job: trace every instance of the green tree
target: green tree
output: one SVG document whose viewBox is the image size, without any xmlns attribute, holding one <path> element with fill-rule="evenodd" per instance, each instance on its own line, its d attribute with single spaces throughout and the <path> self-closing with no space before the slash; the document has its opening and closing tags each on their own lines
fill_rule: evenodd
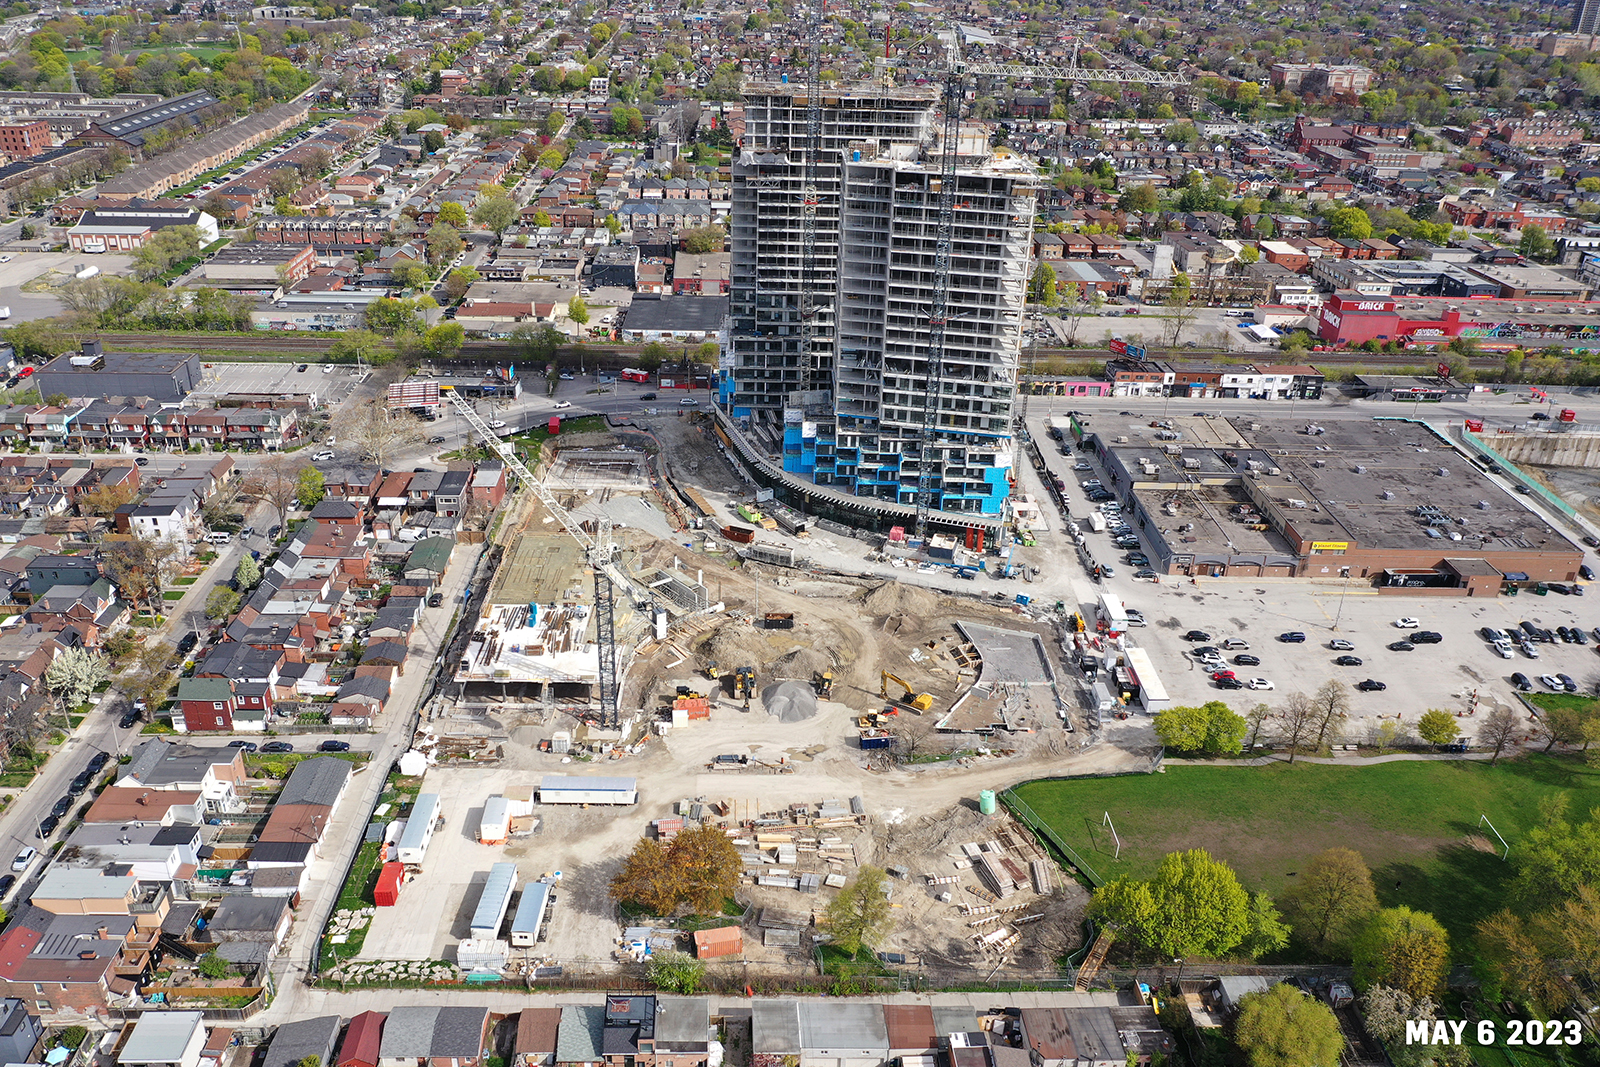
<svg viewBox="0 0 1600 1067">
<path fill-rule="evenodd" d="M 589 322 L 590 316 L 586 304 L 580 295 L 575 295 L 569 300 L 568 317 L 576 325 L 583 326 Z"/>
<path fill-rule="evenodd" d="M 622 229 L 622 225 L 620 221 L 614 213 L 609 213 L 605 220 L 605 225 L 609 234 L 614 238 L 619 235 Z"/>
<path fill-rule="evenodd" d="M 1438 709 L 1430 709 L 1418 720 L 1417 733 L 1425 740 L 1434 745 L 1445 745 L 1454 742 L 1460 734 L 1455 717 L 1448 712 Z"/>
<path fill-rule="evenodd" d="M 133 273 L 138 280 L 146 281 L 159 277 L 174 265 L 197 254 L 199 249 L 199 233 L 195 226 L 177 226 L 160 229 L 140 248 L 135 253 L 133 259 Z"/>
<path fill-rule="evenodd" d="M 441 204 L 436 216 L 436 222 L 445 224 L 460 229 L 465 228 L 468 222 L 468 214 L 462 204 L 452 201 Z"/>
<path fill-rule="evenodd" d="M 1243 952 L 1253 959 L 1279 951 L 1287 945 L 1290 937 L 1290 928 L 1283 920 L 1271 897 L 1263 893 L 1257 893 L 1250 896 L 1249 917 L 1249 930 L 1240 947 Z"/>
<path fill-rule="evenodd" d="M 834 944 L 855 956 L 864 945 L 875 943 L 888 929 L 890 916 L 890 902 L 884 895 L 885 871 L 873 866 L 860 867 L 854 878 L 842 888 L 826 910 L 827 922 Z"/>
<path fill-rule="evenodd" d="M 1059 302 L 1056 273 L 1051 265 L 1041 259 L 1035 270 L 1031 283 L 1032 291 L 1030 299 L 1033 303 L 1052 308 Z"/>
<path fill-rule="evenodd" d="M 1145 214 L 1156 211 L 1160 205 L 1159 196 L 1152 183 L 1145 182 L 1125 192 L 1119 200 L 1119 205 L 1125 212 Z"/>
<path fill-rule="evenodd" d="M 1153 878 L 1146 882 L 1118 879 L 1095 891 L 1091 905 L 1092 913 L 1122 928 L 1132 939 L 1166 957 L 1202 956 L 1213 959 L 1240 945 L 1250 933 L 1249 899 L 1233 871 L 1201 849 L 1167 854 Z"/>
<path fill-rule="evenodd" d="M 1344 1044 L 1343 1033 L 1331 1008 L 1288 983 L 1280 983 L 1263 992 L 1249 994 L 1241 999 L 1234 1041 L 1245 1054 L 1249 1067 L 1337 1067 Z"/>
<path fill-rule="evenodd" d="M 212 590 L 206 601 L 205 612 L 208 618 L 220 620 L 231 617 L 238 609 L 240 602 L 239 594 L 226 586 L 219 585 Z"/>
<path fill-rule="evenodd" d="M 379 334 L 368 329 L 345 330 L 337 336 L 329 347 L 328 354 L 330 359 L 336 362 L 374 362 L 373 357 L 376 353 L 388 351 L 388 347 L 384 338 Z M 406 304 L 410 301 L 395 301 L 396 304 Z"/>
<path fill-rule="evenodd" d="M 1178 752 L 1195 753 L 1212 756 L 1238 753 L 1249 727 L 1246 720 L 1221 701 L 1211 701 L 1202 706 L 1177 706 L 1164 709 L 1157 714 L 1154 725 L 1158 737 L 1166 747 Z"/>
<path fill-rule="evenodd" d="M 1337 238 L 1363 240 L 1371 237 L 1372 233 L 1371 219 L 1363 209 L 1356 207 L 1342 207 L 1329 212 L 1326 216 L 1330 236 Z"/>
<path fill-rule="evenodd" d="M 1336 846 L 1321 852 L 1304 865 L 1294 885 L 1281 899 L 1294 934 L 1315 951 L 1332 955 L 1340 953 L 1378 906 L 1370 870 L 1361 854 L 1351 849 Z"/>
<path fill-rule="evenodd" d="M 705 973 L 705 966 L 701 961 L 683 952 L 668 950 L 653 953 L 647 966 L 646 977 L 656 989 L 683 995 L 692 995 L 700 989 Z"/>
<path fill-rule="evenodd" d="M 427 232 L 426 242 L 429 261 L 436 263 L 441 263 L 449 259 L 464 248 L 464 242 L 458 230 L 448 223 L 441 221 L 434 224 Z"/>
<path fill-rule="evenodd" d="M 212 980 L 221 979 L 227 975 L 229 968 L 229 963 L 213 951 L 204 954 L 196 962 L 196 968 L 203 977 Z"/>
<path fill-rule="evenodd" d="M 296 501 L 303 510 L 310 510 L 325 497 L 325 478 L 321 471 L 314 467 L 308 466 L 300 471 L 297 477 L 296 492 Z"/>
<path fill-rule="evenodd" d="M 396 286 L 403 289 L 426 289 L 431 281 L 431 273 L 421 263 L 409 262 L 402 262 L 394 267 L 391 272 L 391 276 Z"/>
<path fill-rule="evenodd" d="M 422 145 L 426 153 L 430 155 L 437 152 L 443 148 L 446 142 L 443 133 L 436 131 L 428 131 L 422 135 Z"/>
<path fill-rule="evenodd" d="M 1558 795 L 1541 804 L 1541 822 L 1524 833 L 1516 851 L 1516 875 L 1511 894 L 1518 903 L 1531 907 L 1542 907 L 1576 896 L 1579 886 L 1600 884 L 1600 810 L 1591 813 L 1587 820 L 1573 823 L 1567 819 L 1568 796 Z"/>
<path fill-rule="evenodd" d="M 447 298 L 453 302 L 461 300 L 473 284 L 481 280 L 481 274 L 471 266 L 462 265 L 448 272 L 444 279 L 444 291 Z"/>
<path fill-rule="evenodd" d="M 1537 224 L 1528 224 L 1522 228 L 1517 250 L 1527 258 L 1543 261 L 1550 259 L 1554 253 L 1554 246 L 1545 229 Z"/>
<path fill-rule="evenodd" d="M 501 238 L 506 230 L 516 222 L 520 214 L 520 210 L 515 202 L 507 195 L 489 197 L 481 200 L 475 205 L 472 214 L 473 220 L 495 234 L 497 239 Z"/>
<path fill-rule="evenodd" d="M 1363 991 L 1373 985 L 1384 985 L 1399 989 L 1414 997 L 1432 996 L 1442 989 L 1450 957 L 1448 934 L 1432 915 L 1402 906 L 1378 911 L 1371 919 L 1353 945 L 1354 980 Z"/>
<path fill-rule="evenodd" d="M 544 209 L 540 208 L 535 213 L 533 221 L 534 226 L 541 228 L 547 228 L 553 225 L 550 215 Z"/>
<path fill-rule="evenodd" d="M 704 254 L 723 251 L 725 245 L 726 233 L 723 227 L 713 224 L 688 230 L 682 236 L 684 250 L 693 254 Z"/>
<path fill-rule="evenodd" d="M 254 557 L 247 553 L 242 556 L 235 572 L 234 579 L 241 591 L 246 591 L 254 588 L 261 580 L 261 569 Z"/>
<path fill-rule="evenodd" d="M 424 345 L 431 356 L 443 358 L 455 355 L 465 343 L 465 328 L 457 321 L 446 321 L 429 328 L 424 335 Z"/>
</svg>

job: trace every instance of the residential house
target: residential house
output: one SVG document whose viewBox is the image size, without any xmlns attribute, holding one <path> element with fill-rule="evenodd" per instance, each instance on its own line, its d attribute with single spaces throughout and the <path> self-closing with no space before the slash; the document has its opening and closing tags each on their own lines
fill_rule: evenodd
<svg viewBox="0 0 1600 1067">
<path fill-rule="evenodd" d="M 516 1035 L 513 1047 L 511 1067 L 555 1067 L 558 1038 L 562 1009 L 558 1007 L 524 1008 L 518 1015 Z M 347 1065 L 341 1061 L 336 1067 L 376 1067 L 376 1065 Z"/>
<path fill-rule="evenodd" d="M 489 1011 L 484 1007 L 458 1006 L 401 1006 L 392 1007 L 383 1026 L 377 1067 L 480 1067 L 488 1034 Z"/>
<path fill-rule="evenodd" d="M 378 1067 L 382 1030 L 387 1017 L 386 1012 L 366 1011 L 352 1017 L 334 1063 L 334 1067 Z"/>
<path fill-rule="evenodd" d="M 19 1064 L 42 1061 L 44 1029 L 38 1015 L 29 1012 L 26 1005 L 20 998 L 10 997 L 0 1001 L 0 1061 L 9 1064 Z"/>
<path fill-rule="evenodd" d="M 314 1057 L 318 1063 L 326 1065 L 332 1063 L 332 1055 L 341 1027 L 341 1017 L 337 1015 L 327 1015 L 306 1019 L 299 1019 L 279 1024 L 263 1057 L 253 1067 L 298 1067 L 307 1057 Z"/>
<path fill-rule="evenodd" d="M 131 1033 L 117 1054 L 117 1063 L 126 1067 L 198 1067 L 207 1036 L 201 1011 L 156 1011 L 141 1014 L 133 1025 Z"/>
<path fill-rule="evenodd" d="M 121 766 L 115 785 L 127 788 L 140 787 L 151 790 L 198 791 L 207 811 L 233 811 L 243 809 L 240 794 L 248 777 L 244 767 L 242 751 L 236 748 L 198 746 L 152 739 L 136 747 L 131 761 Z"/>
<path fill-rule="evenodd" d="M 606 1009 L 599 1005 L 565 1005 L 561 1009 L 554 1060 L 556 1067 L 603 1067 L 606 1061 L 604 1051 L 606 1024 Z"/>
</svg>

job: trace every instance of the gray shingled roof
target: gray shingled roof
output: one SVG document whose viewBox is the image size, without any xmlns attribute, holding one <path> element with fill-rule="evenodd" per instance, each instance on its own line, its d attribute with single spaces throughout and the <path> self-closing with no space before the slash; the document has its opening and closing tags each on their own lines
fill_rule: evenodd
<svg viewBox="0 0 1600 1067">
<path fill-rule="evenodd" d="M 276 802 L 281 805 L 316 805 L 333 806 L 350 777 L 351 765 L 348 761 L 331 757 L 318 757 L 297 762 Z"/>
<path fill-rule="evenodd" d="M 605 1025 L 605 1011 L 602 1005 L 563 1005 L 557 1036 L 556 1063 L 591 1062 L 601 1059 Z"/>
<path fill-rule="evenodd" d="M 294 1067 L 307 1056 L 317 1056 L 323 1064 L 331 1063 L 331 1056 L 341 1025 L 341 1016 L 330 1015 L 284 1023 L 278 1027 L 259 1067 Z"/>
</svg>

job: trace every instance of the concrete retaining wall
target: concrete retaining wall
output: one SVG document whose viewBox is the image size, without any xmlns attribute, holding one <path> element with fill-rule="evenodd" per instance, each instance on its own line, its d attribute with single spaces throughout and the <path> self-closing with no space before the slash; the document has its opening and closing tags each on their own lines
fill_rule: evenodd
<svg viewBox="0 0 1600 1067">
<path fill-rule="evenodd" d="M 1600 433 L 1575 433 L 1506 434 L 1485 435 L 1482 440 L 1512 462 L 1546 466 L 1600 468 Z"/>
</svg>

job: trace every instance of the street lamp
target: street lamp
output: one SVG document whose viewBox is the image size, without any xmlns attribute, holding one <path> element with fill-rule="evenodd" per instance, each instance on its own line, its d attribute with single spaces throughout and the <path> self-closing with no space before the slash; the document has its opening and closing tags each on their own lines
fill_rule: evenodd
<svg viewBox="0 0 1600 1067">
<path fill-rule="evenodd" d="M 1348 585 L 1348 580 L 1350 576 L 1350 567 L 1341 567 L 1341 576 L 1342 580 L 1340 597 L 1335 620 L 1332 626 L 1332 630 L 1336 632 L 1339 630 L 1339 624 L 1342 617 L 1342 609 Z"/>
<path fill-rule="evenodd" d="M 1173 962 L 1178 965 L 1178 973 L 1175 985 L 1178 989 L 1179 994 L 1181 995 L 1181 983 L 1184 961 L 1185 959 L 1174 957 Z"/>
</svg>

